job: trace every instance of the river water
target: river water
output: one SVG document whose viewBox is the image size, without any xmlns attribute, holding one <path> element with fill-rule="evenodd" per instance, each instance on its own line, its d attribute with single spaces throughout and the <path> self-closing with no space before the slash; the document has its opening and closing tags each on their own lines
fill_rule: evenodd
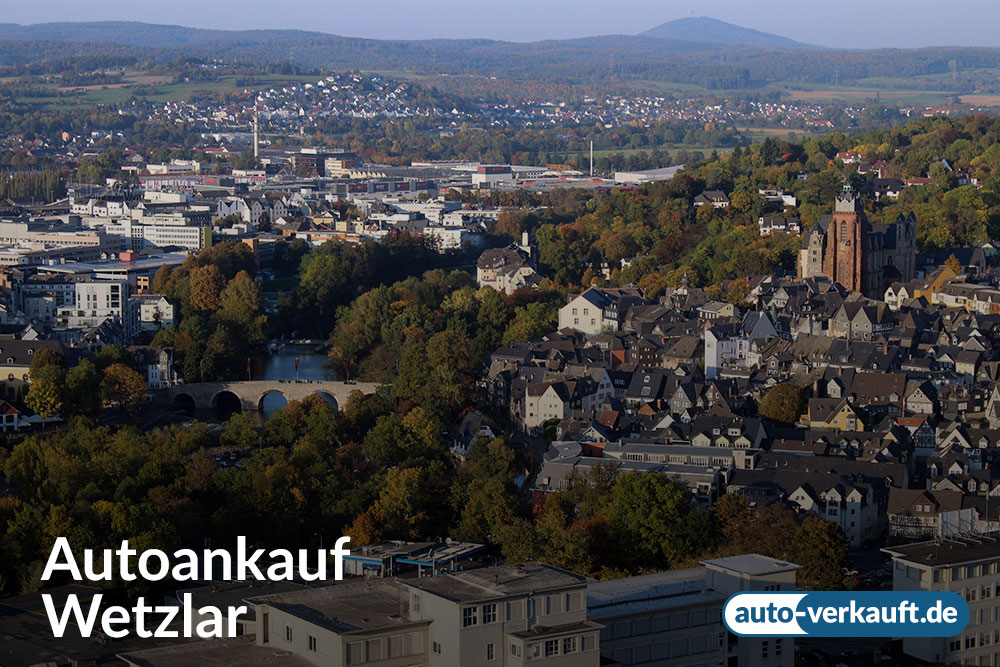
<svg viewBox="0 0 1000 667">
<path fill-rule="evenodd" d="M 251 358 L 250 380 L 337 380 L 337 375 L 328 363 L 328 358 L 321 352 L 317 354 L 315 345 L 286 344 L 273 351 L 257 354 Z M 275 411 L 284 407 L 286 401 L 280 394 L 272 393 L 265 396 L 262 404 L 264 415 L 270 417 Z"/>
</svg>

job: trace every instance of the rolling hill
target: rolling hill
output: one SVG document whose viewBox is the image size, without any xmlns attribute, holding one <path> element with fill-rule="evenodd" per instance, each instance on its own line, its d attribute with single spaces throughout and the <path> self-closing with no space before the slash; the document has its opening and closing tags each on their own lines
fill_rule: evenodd
<svg viewBox="0 0 1000 667">
<path fill-rule="evenodd" d="M 643 37 L 734 46 L 744 46 L 796 50 L 804 49 L 813 50 L 824 48 L 797 42 L 782 36 L 742 27 L 709 17 L 689 17 L 666 22 L 639 35 Z"/>
<path fill-rule="evenodd" d="M 693 85 L 712 90 L 755 88 L 772 81 L 799 82 L 824 85 L 880 78 L 908 79 L 949 73 L 952 60 L 960 71 L 1000 69 L 1000 49 L 955 47 L 915 49 L 846 50 L 817 47 L 708 18 L 691 18 L 668 22 L 639 35 L 607 35 L 578 39 L 552 40 L 524 43 L 484 39 L 382 40 L 296 30 L 214 30 L 128 22 L 52 23 L 30 25 L 0 24 L 0 66 L 17 66 L 48 61 L 48 71 L 127 65 L 144 59 L 164 63 L 178 58 L 213 59 L 257 65 L 288 61 L 302 67 L 497 77 L 515 81 L 541 81 L 573 85 L 637 86 L 655 90 L 663 83 Z"/>
</svg>

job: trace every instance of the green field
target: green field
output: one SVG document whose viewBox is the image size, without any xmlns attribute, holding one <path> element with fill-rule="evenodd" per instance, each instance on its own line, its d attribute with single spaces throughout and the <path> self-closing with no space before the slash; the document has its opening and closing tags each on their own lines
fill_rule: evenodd
<svg viewBox="0 0 1000 667">
<path fill-rule="evenodd" d="M 65 91 L 59 97 L 60 87 L 56 83 L 32 86 L 52 93 L 52 97 L 24 97 L 21 101 L 43 108 L 77 108 L 125 102 L 136 94 L 154 102 L 183 101 L 189 99 L 194 93 L 236 93 L 247 89 L 260 90 L 281 86 L 312 82 L 316 82 L 316 75 L 287 75 L 263 74 L 250 76 L 240 75 L 225 75 L 215 81 L 179 83 L 147 83 L 138 78 L 138 73 L 127 73 L 125 85 L 97 86 L 77 91 Z M 155 88 L 155 94 L 147 93 Z M 244 85 L 237 85 L 238 79 Z"/>
<path fill-rule="evenodd" d="M 648 154 L 655 150 L 675 155 L 681 151 L 691 152 L 698 151 L 704 153 L 706 157 L 714 150 L 720 153 L 731 151 L 732 147 L 723 147 L 683 145 L 674 144 L 669 148 L 659 146 L 649 147 L 638 149 L 602 149 L 594 148 L 594 154 L 595 160 L 601 157 L 612 157 L 619 154 L 623 155 L 627 157 L 633 155 L 644 153 Z M 555 151 L 554 154 L 567 156 L 580 155 L 589 155 L 589 150 L 582 151 Z"/>
</svg>

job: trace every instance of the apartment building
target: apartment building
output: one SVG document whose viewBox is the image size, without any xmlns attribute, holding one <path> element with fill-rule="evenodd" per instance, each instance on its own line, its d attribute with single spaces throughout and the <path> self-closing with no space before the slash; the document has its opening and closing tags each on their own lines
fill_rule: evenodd
<svg viewBox="0 0 1000 667">
<path fill-rule="evenodd" d="M 128 339 L 132 339 L 140 333 L 140 305 L 138 299 L 130 298 L 128 283 L 123 281 L 76 282 L 75 302 L 72 306 L 60 308 L 57 315 L 57 324 L 71 329 L 97 327 L 107 320 L 111 320 L 120 324 L 123 328 Z"/>
<path fill-rule="evenodd" d="M 162 224 L 146 224 L 133 220 L 122 220 L 115 222 L 111 222 L 105 225 L 105 230 L 108 234 L 128 239 L 129 249 L 137 252 L 147 248 L 175 246 L 194 251 L 204 250 L 212 245 L 212 228 L 208 226 Z"/>
<path fill-rule="evenodd" d="M 704 561 L 703 566 L 590 584 L 588 591 L 588 611 L 591 617 L 604 626 L 600 638 L 600 651 L 604 664 L 627 665 L 653 664 L 663 667 L 791 667 L 794 663 L 794 640 L 790 638 L 740 638 L 729 634 L 722 621 L 721 615 L 726 599 L 734 593 L 753 590 L 794 590 L 797 565 L 755 554 L 737 556 Z"/>
<path fill-rule="evenodd" d="M 430 619 L 430 648 L 428 664 L 432 667 L 462 667 L 473 665 L 517 667 L 529 663 L 546 667 L 596 667 L 601 663 L 598 645 L 601 626 L 587 619 L 587 578 L 542 563 L 527 563 L 447 574 L 402 582 L 408 592 L 409 613 L 412 620 Z"/>
<path fill-rule="evenodd" d="M 994 533 L 918 543 L 882 549 L 893 558 L 893 591 L 913 590 L 948 591 L 957 593 L 967 600 L 970 610 L 969 624 L 961 635 L 949 638 L 923 637 L 908 637 L 903 639 L 903 651 L 908 655 L 933 663 L 953 665 L 1000 665 L 1000 534 Z"/>
<path fill-rule="evenodd" d="M 258 620 L 256 646 L 297 655 L 311 664 L 332 667 L 344 665 L 377 665 L 381 667 L 411 667 L 520 666 L 528 662 L 548 667 L 596 667 L 601 663 L 598 648 L 600 625 L 587 619 L 587 579 L 541 563 L 527 563 L 406 580 L 375 579 L 248 599 Z"/>
<path fill-rule="evenodd" d="M 428 667 L 428 631 L 433 621 L 427 618 L 414 618 L 407 610 L 406 591 L 395 580 L 375 579 L 254 598 L 247 601 L 256 606 L 255 615 L 258 622 L 256 644 L 277 653 L 291 653 L 311 664 L 323 667 L 372 664 L 381 667 Z"/>
</svg>

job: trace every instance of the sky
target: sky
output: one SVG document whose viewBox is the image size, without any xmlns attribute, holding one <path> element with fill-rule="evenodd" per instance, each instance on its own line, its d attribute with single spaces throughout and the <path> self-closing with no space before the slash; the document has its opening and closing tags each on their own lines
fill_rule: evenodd
<svg viewBox="0 0 1000 667">
<path fill-rule="evenodd" d="M 844 0 L 832 4 L 815 0 L 628 0 L 621 4 L 590 0 L 498 0 L 483 2 L 460 0 L 270 0 L 175 0 L 146 3 L 133 0 L 42 0 L 38 2 L 5 1 L 0 21 L 24 24 L 63 21 L 126 20 L 222 29 L 297 28 L 350 36 L 390 39 L 456 38 L 472 37 L 522 41 L 584 37 L 601 34 L 635 34 L 670 20 L 690 15 L 711 17 L 811 44 L 849 48 L 901 48 L 942 45 L 971 46 L 1000 46 L 1000 2 L 993 0 Z"/>
</svg>

